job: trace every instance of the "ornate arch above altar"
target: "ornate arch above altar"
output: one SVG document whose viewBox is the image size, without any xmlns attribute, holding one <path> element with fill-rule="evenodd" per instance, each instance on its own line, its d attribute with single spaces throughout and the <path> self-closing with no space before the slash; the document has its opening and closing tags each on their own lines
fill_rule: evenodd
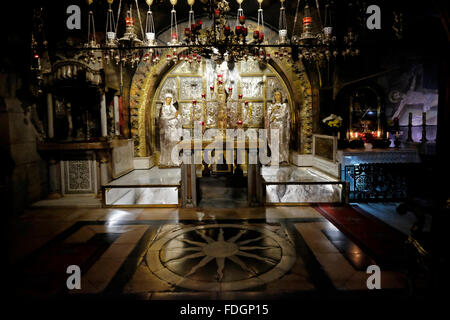
<svg viewBox="0 0 450 320">
<path fill-rule="evenodd" d="M 157 113 L 157 107 L 166 81 L 170 78 L 174 79 L 180 76 L 189 78 L 190 76 L 194 78 L 202 76 L 200 72 L 193 73 L 183 72 L 185 62 L 174 63 L 166 58 L 166 53 L 162 53 L 160 62 L 153 65 L 144 63 L 140 63 L 133 77 L 130 90 L 130 104 L 131 132 L 135 147 L 135 156 L 142 157 L 152 155 L 156 150 L 156 138 L 155 117 Z M 249 69 L 244 72 L 246 78 L 257 77 L 266 74 L 268 80 L 274 79 L 285 93 L 289 101 L 292 115 L 291 136 L 291 146 L 297 151 L 303 154 L 311 153 L 312 147 L 312 132 L 313 118 L 311 86 L 304 67 L 301 61 L 290 63 L 284 59 L 270 59 L 261 72 L 255 72 Z M 264 108 L 269 99 L 271 92 L 263 92 L 260 97 L 254 97 L 253 101 L 255 105 L 259 104 Z M 181 97 L 180 104 L 191 101 L 197 97 Z M 208 80 L 206 78 L 201 85 L 205 89 Z M 274 56 L 274 49 L 268 49 L 268 53 Z M 248 64 L 244 68 L 254 68 L 254 65 Z M 241 72 L 242 64 L 238 64 L 237 68 Z M 209 61 L 203 61 L 203 69 Z M 264 84 L 264 91 L 269 85 Z M 177 75 L 177 69 L 182 71 Z M 240 90 L 244 90 L 241 85 Z M 237 90 L 232 93 L 237 94 Z"/>
</svg>

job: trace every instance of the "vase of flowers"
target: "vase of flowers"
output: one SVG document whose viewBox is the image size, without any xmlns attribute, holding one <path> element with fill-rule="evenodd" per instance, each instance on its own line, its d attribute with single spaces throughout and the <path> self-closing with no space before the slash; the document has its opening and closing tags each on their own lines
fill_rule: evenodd
<svg viewBox="0 0 450 320">
<path fill-rule="evenodd" d="M 322 121 L 325 125 L 328 131 L 331 131 L 333 135 L 335 135 L 340 132 L 339 131 L 342 126 L 343 121 L 342 117 L 338 116 L 334 114 L 332 114 L 330 115 L 322 120 Z"/>
</svg>

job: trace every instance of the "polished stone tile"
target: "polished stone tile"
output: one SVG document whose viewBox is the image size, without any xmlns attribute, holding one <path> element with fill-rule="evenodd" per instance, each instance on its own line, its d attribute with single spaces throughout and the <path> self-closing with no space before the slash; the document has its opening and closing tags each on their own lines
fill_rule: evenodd
<svg viewBox="0 0 450 320">
<path fill-rule="evenodd" d="M 154 292 L 163 292 L 172 291 L 174 287 L 168 283 L 155 276 L 144 264 L 140 264 L 137 268 L 131 279 L 124 288 L 124 293 Z"/>
<path fill-rule="evenodd" d="M 48 293 L 57 292 L 54 274 L 61 273 L 60 266 L 68 263 L 90 261 L 82 272 L 82 290 L 70 294 L 100 294 L 106 292 L 141 299 L 276 299 L 288 295 L 316 293 L 326 277 L 337 290 L 366 290 L 367 266 L 376 263 L 368 254 L 349 239 L 312 207 L 270 207 L 266 208 L 153 208 L 37 209 L 29 210 L 25 215 L 8 222 L 8 236 L 12 245 L 8 254 L 9 260 L 15 262 L 28 257 L 34 252 L 37 260 L 25 270 L 30 278 Z M 382 270 L 382 288 L 404 288 L 405 279 L 403 274 L 389 270 Z M 21 286 L 22 294 L 39 295 L 39 290 L 27 288 L 26 284 Z"/>
</svg>

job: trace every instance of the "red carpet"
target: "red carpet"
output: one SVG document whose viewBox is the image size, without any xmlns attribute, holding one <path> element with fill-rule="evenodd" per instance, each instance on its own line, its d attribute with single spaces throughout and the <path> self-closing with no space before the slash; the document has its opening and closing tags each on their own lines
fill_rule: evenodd
<svg viewBox="0 0 450 320">
<path fill-rule="evenodd" d="M 404 255 L 403 244 L 407 238 L 405 235 L 378 219 L 358 208 L 358 210 L 351 206 L 317 205 L 315 209 L 337 227 L 343 233 L 356 243 L 379 263 L 388 264 L 395 264 L 399 263 Z"/>
</svg>

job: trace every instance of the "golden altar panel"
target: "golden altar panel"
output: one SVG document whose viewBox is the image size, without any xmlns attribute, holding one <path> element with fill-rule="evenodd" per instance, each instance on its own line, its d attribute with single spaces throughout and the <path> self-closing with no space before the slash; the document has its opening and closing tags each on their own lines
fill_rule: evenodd
<svg viewBox="0 0 450 320">
<path fill-rule="evenodd" d="M 226 62 L 216 64 L 209 60 L 204 60 L 200 65 L 182 62 L 173 67 L 163 78 L 160 85 L 156 90 L 155 96 L 159 98 L 152 100 L 152 109 L 155 110 L 151 115 L 150 123 L 152 124 L 151 141 L 152 150 L 158 150 L 157 138 L 159 130 L 158 125 L 158 111 L 163 101 L 165 94 L 169 92 L 174 95 L 181 117 L 182 128 L 192 128 L 195 121 L 203 122 L 204 128 L 236 128 L 238 120 L 242 120 L 243 127 L 264 128 L 264 114 L 268 104 L 272 102 L 272 95 L 275 90 L 281 90 L 288 101 L 291 110 L 293 110 L 292 100 L 288 94 L 289 90 L 277 72 L 270 65 L 261 65 L 257 62 L 251 60 L 239 62 L 231 68 Z M 222 80 L 220 85 L 216 79 Z"/>
</svg>

